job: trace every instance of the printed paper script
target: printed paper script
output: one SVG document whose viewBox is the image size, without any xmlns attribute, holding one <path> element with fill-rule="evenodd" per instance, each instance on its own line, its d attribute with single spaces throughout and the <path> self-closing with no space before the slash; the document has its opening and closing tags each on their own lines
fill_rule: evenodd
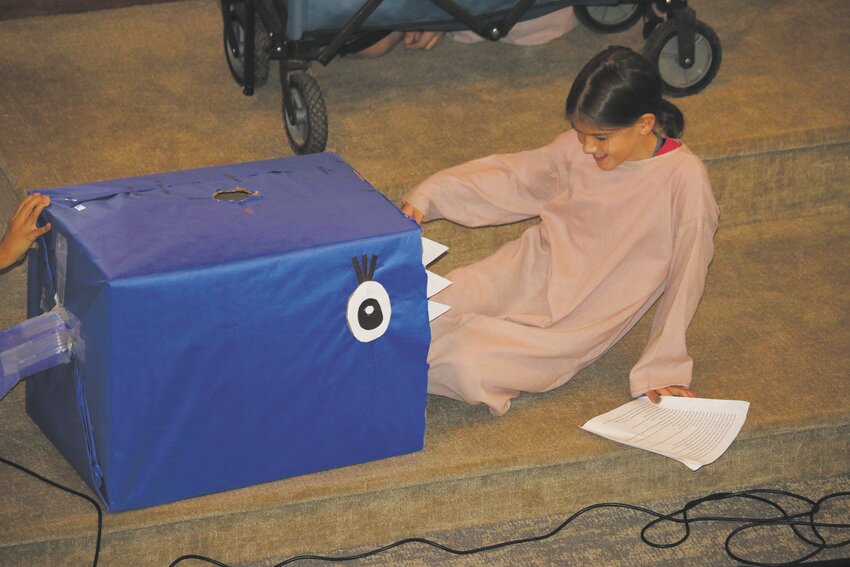
<svg viewBox="0 0 850 567">
<path fill-rule="evenodd" d="M 660 454 L 678 460 L 694 470 L 713 462 L 725 452 L 737 436 L 746 419 L 749 403 L 744 401 L 663 396 L 657 405 L 642 397 L 590 420 L 583 425 L 582 429 L 620 443 Z"/>
</svg>

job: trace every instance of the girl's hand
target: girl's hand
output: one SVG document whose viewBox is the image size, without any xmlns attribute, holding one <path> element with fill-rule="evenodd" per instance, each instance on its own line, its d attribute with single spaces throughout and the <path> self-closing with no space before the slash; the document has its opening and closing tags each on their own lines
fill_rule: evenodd
<svg viewBox="0 0 850 567">
<path fill-rule="evenodd" d="M 414 219 L 417 224 L 421 225 L 423 221 L 424 215 L 423 213 L 408 203 L 404 203 L 401 208 L 401 211 L 406 215 Z"/>
<path fill-rule="evenodd" d="M 424 31 L 415 31 L 411 32 L 405 32 L 402 41 L 407 49 L 419 49 L 430 50 L 438 45 L 444 36 L 444 32 Z"/>
<path fill-rule="evenodd" d="M 676 385 L 654 390 L 648 390 L 646 393 L 647 398 L 653 403 L 659 403 L 662 395 L 669 396 L 673 396 L 697 398 L 697 394 L 692 390 L 683 386 L 674 386 Z"/>
<path fill-rule="evenodd" d="M 4 269 L 18 261 L 28 250 L 37 238 L 49 231 L 51 227 L 49 223 L 41 227 L 36 227 L 36 220 L 44 208 L 50 204 L 50 198 L 36 193 L 28 196 L 20 203 L 16 211 L 10 220 L 0 245 L 0 269 Z"/>
</svg>

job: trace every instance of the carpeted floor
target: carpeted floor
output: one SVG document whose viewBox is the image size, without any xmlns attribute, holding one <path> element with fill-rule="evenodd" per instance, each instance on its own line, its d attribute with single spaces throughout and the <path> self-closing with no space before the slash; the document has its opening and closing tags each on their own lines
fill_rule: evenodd
<svg viewBox="0 0 850 567">
<path fill-rule="evenodd" d="M 751 412 L 738 440 L 718 462 L 695 473 L 661 457 L 618 446 L 577 429 L 583 421 L 628 400 L 624 379 L 645 344 L 648 320 L 565 387 L 539 396 L 522 396 L 505 419 L 443 398 L 429 398 L 426 448 L 420 453 L 106 517 L 102 565 L 164 565 L 182 553 L 203 553 L 233 563 L 355 547 L 426 533 L 471 545 L 528 527 L 530 532 L 590 503 L 611 500 L 678 507 L 685 499 L 718 490 L 795 481 L 808 496 L 821 496 L 830 481 L 845 486 L 850 456 L 849 356 L 850 205 L 850 75 L 850 2 L 692 0 L 698 16 L 716 29 L 724 45 L 724 64 L 714 84 L 702 94 L 677 101 L 689 119 L 684 140 L 706 160 L 723 217 L 706 294 L 688 337 L 701 394 L 751 400 Z M 7 218 L 24 190 L 289 155 L 280 124 L 280 93 L 275 76 L 253 97 L 244 97 L 229 76 L 222 51 L 220 15 L 214 0 L 190 0 L 149 6 L 0 22 L 0 171 L 0 218 Z M 338 60 L 312 70 L 324 91 L 330 119 L 330 145 L 392 200 L 432 171 L 475 157 L 542 145 L 564 129 L 563 98 L 572 76 L 591 55 L 612 42 L 642 47 L 639 30 L 601 37 L 579 27 L 562 40 L 539 48 L 445 43 L 429 54 L 397 50 L 381 61 Z M 89 561 L 94 530 L 91 508 L 2 468 L 0 475 L 0 565 L 81 565 Z M 88 489 L 25 414 L 21 386 L 0 402 L 0 453 L 78 489 Z M 526 548 L 495 553 L 503 564 L 559 564 L 564 549 L 583 548 L 583 564 L 610 561 L 621 550 L 601 539 L 609 520 L 588 516 L 588 529 L 554 538 L 535 560 Z M 426 236 L 449 243 L 453 250 L 435 269 L 441 273 L 484 255 L 520 232 L 524 224 L 470 231 L 442 221 L 425 227 Z M 23 319 L 25 269 L 19 267 L 0 277 L 0 322 L 6 327 Z M 700 552 L 687 546 L 671 552 L 674 562 L 699 565 Z M 621 561 L 650 562 L 662 555 L 628 546 Z M 616 540 L 634 542 L 635 525 L 620 517 Z M 429 551 L 409 564 L 444 562 Z M 715 554 L 722 537 L 711 535 L 705 547 Z M 444 530 L 484 525 L 455 536 Z M 459 561 L 490 563 L 488 555 Z M 406 560 L 407 549 L 385 564 Z"/>
<path fill-rule="evenodd" d="M 25 304 L 26 293 L 26 272 L 22 264 L 8 268 L 4 272 L 0 272 L 0 323 L 5 329 L 16 321 L 20 321 L 23 316 L 22 308 Z M 15 189 L 5 172 L 0 168 L 0 219 L 3 224 L 17 208 L 21 198 L 20 191 Z"/>
<path fill-rule="evenodd" d="M 761 526 L 733 536 L 733 531 L 746 525 L 747 521 L 708 521 L 704 518 L 782 518 L 782 511 L 754 497 L 767 499 L 782 507 L 790 516 L 815 509 L 810 502 L 784 494 L 757 492 L 747 496 L 704 502 L 688 511 L 690 535 L 683 524 L 665 523 L 646 531 L 646 538 L 657 544 L 670 544 L 685 538 L 680 544 L 669 548 L 652 547 L 641 540 L 642 529 L 657 517 L 644 511 L 619 507 L 603 507 L 587 510 L 548 538 L 466 555 L 453 554 L 423 543 L 412 542 L 344 564 L 360 567 L 378 566 L 421 567 L 439 565 L 451 567 L 504 567 L 521 565 L 532 567 L 575 566 L 640 567 L 716 567 L 740 565 L 742 561 L 765 564 L 789 563 L 817 552 L 810 560 L 823 561 L 850 557 L 848 548 L 817 550 L 818 535 L 803 527 L 798 528 L 811 544 L 797 537 L 789 526 Z M 531 539 L 554 532 L 578 510 L 565 510 L 563 514 L 530 520 L 483 525 L 473 528 L 417 535 L 460 552 L 521 539 Z M 845 493 L 824 502 L 815 516 L 817 523 L 846 522 L 850 519 L 850 475 L 840 475 L 835 477 L 773 484 L 769 491 L 792 493 L 816 502 L 829 494 Z M 660 499 L 649 501 L 624 503 L 666 515 L 680 510 L 688 504 L 687 500 Z M 849 539 L 850 531 L 826 528 L 819 530 L 825 544 L 833 546 Z M 322 552 L 325 557 L 351 557 L 372 552 L 382 546 Z M 239 567 L 273 567 L 292 557 L 277 557 L 267 561 L 243 564 Z M 305 567 L 318 567 L 332 562 L 307 559 L 292 564 Z M 728 547 L 735 557 L 730 557 L 725 550 L 726 539 L 731 537 Z M 699 494 L 692 498 L 705 498 L 709 494 Z"/>
</svg>

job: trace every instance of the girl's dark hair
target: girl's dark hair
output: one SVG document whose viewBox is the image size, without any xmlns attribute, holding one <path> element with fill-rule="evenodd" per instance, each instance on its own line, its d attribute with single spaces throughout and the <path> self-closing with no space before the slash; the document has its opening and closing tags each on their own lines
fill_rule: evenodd
<svg viewBox="0 0 850 567">
<path fill-rule="evenodd" d="M 656 116 L 656 131 L 668 137 L 679 138 L 684 128 L 684 116 L 676 106 L 662 97 L 662 83 L 656 68 L 645 58 L 627 47 L 611 46 L 595 56 L 584 66 L 575 79 L 566 100 L 566 115 L 569 120 L 591 124 L 603 128 L 620 128 L 632 125 L 646 112 Z"/>
</svg>

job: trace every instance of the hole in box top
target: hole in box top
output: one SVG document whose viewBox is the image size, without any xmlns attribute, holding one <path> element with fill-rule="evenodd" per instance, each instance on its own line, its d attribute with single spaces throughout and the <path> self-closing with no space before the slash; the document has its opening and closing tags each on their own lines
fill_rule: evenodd
<svg viewBox="0 0 850 567">
<path fill-rule="evenodd" d="M 232 189 L 224 189 L 214 192 L 213 198 L 220 201 L 234 201 L 238 202 L 253 197 L 258 196 L 260 192 L 253 192 L 241 187 L 239 187 Z"/>
</svg>

